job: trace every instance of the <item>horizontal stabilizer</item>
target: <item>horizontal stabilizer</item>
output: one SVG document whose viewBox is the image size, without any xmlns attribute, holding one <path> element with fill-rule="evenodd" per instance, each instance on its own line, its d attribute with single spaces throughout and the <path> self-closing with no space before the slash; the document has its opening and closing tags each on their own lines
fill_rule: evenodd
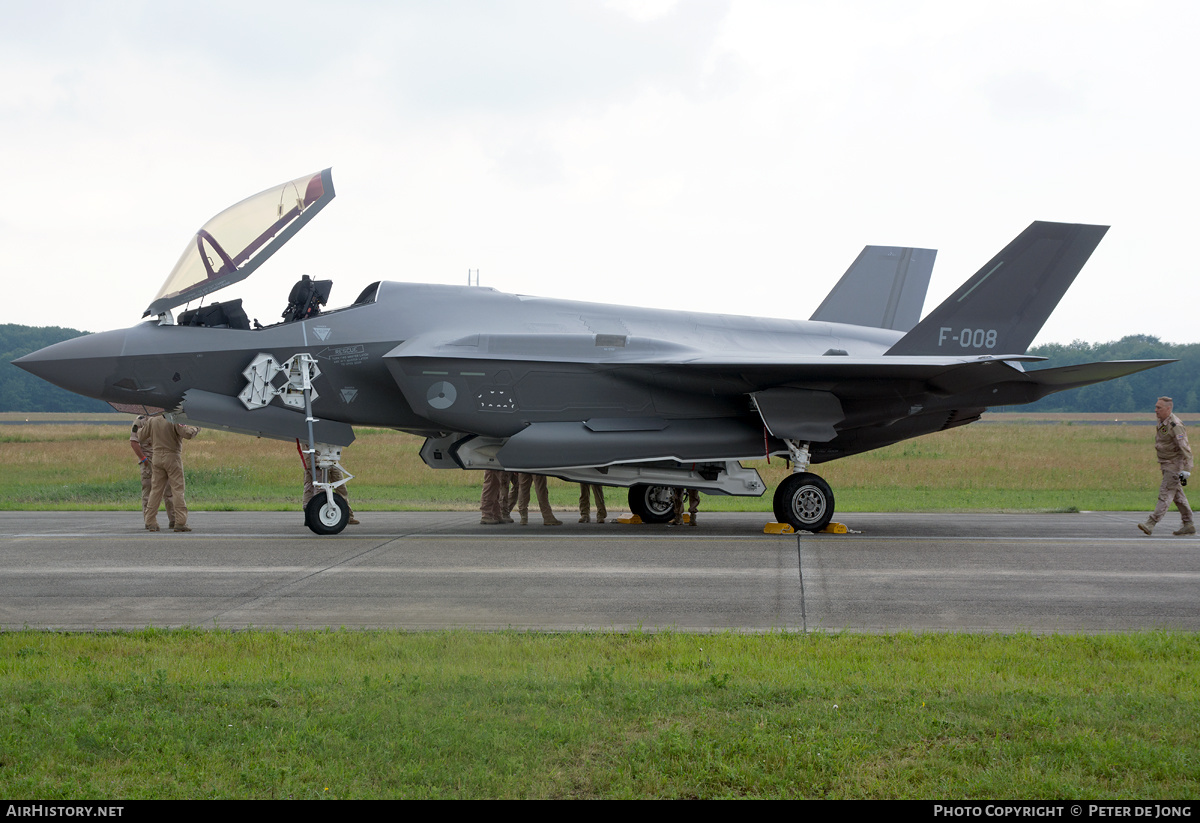
<svg viewBox="0 0 1200 823">
<path fill-rule="evenodd" d="M 811 317 L 812 321 L 832 322 L 909 332 L 920 319 L 937 250 L 897 247 L 866 246 Z"/>
<path fill-rule="evenodd" d="M 1105 226 L 1035 222 L 1015 239 L 889 350 L 887 355 L 984 354 L 1026 351 L 1030 344 L 1107 231 Z"/>
<path fill-rule="evenodd" d="M 1052 394 L 1126 376 L 1175 361 L 1171 360 L 1140 360 L 1136 361 L 1107 361 L 1028 371 L 1024 371 L 999 363 L 963 366 L 940 375 L 932 386 L 943 394 L 960 398 L 963 406 L 994 407 L 1032 403 Z"/>
<path fill-rule="evenodd" d="M 1153 360 L 1106 361 L 1027 371 L 1026 375 L 1039 389 L 1038 398 L 1062 391 L 1081 387 L 1122 377 L 1177 361 L 1170 359 Z"/>
</svg>

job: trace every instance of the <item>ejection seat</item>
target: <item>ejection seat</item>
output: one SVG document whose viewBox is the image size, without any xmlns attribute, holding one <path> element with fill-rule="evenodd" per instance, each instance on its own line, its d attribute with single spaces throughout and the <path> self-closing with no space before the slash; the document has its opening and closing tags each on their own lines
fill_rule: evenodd
<svg viewBox="0 0 1200 823">
<path fill-rule="evenodd" d="M 306 319 L 320 314 L 320 307 L 327 304 L 332 286 L 332 280 L 312 280 L 309 275 L 302 275 L 302 279 L 294 285 L 289 293 L 288 304 L 282 316 L 285 323 Z"/>
</svg>

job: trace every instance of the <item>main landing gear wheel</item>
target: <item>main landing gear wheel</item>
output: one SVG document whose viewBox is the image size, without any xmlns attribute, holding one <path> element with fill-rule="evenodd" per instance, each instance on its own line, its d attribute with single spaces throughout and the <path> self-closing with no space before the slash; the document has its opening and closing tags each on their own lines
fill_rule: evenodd
<svg viewBox="0 0 1200 823">
<path fill-rule="evenodd" d="M 320 535 L 330 535 L 339 533 L 347 526 L 350 516 L 350 507 L 344 498 L 337 494 L 332 495 L 333 505 L 329 503 L 330 495 L 324 492 L 318 492 L 309 502 L 305 508 L 305 521 L 310 530 Z"/>
<path fill-rule="evenodd" d="M 635 485 L 629 489 L 628 500 L 631 512 L 636 515 L 645 523 L 667 523 L 674 517 L 674 503 L 673 490 L 670 486 L 650 485 Z"/>
<path fill-rule="evenodd" d="M 823 530 L 830 522 L 834 513 L 835 499 L 830 487 L 819 475 L 803 472 L 790 475 L 779 484 L 774 495 L 774 511 L 777 521 L 791 525 L 794 529 L 815 532 Z"/>
</svg>

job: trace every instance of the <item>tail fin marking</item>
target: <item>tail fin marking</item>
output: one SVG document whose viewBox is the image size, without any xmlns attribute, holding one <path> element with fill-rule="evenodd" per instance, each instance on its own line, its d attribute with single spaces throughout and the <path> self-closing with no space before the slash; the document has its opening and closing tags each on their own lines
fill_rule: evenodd
<svg viewBox="0 0 1200 823">
<path fill-rule="evenodd" d="M 889 350 L 887 355 L 1008 354 L 1025 352 L 1102 238 L 1109 227 L 1078 224 L 1034 222 Z"/>
</svg>

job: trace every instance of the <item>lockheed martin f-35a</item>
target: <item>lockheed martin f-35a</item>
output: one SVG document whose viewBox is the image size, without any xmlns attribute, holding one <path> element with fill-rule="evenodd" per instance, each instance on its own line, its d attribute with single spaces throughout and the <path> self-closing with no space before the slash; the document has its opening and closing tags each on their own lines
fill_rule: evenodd
<svg viewBox="0 0 1200 823">
<path fill-rule="evenodd" d="M 349 306 L 325 311 L 332 282 L 304 278 L 291 289 L 281 323 L 252 325 L 239 299 L 204 304 L 202 298 L 247 277 L 335 197 L 330 169 L 260 192 L 212 218 L 192 239 L 138 326 L 67 340 L 20 358 L 15 365 L 73 392 L 107 401 L 119 410 L 162 414 L 181 422 L 308 444 L 317 489 L 305 520 L 318 534 L 338 533 L 350 515 L 328 473 L 354 438 L 353 426 L 386 427 L 425 436 L 421 458 L 435 469 L 498 469 L 556 476 L 571 481 L 629 488 L 629 508 L 645 522 L 664 522 L 672 516 L 672 488 L 695 488 L 710 494 L 761 496 L 767 489 L 759 474 L 739 461 L 774 456 L 789 459 L 791 471 L 774 492 L 774 516 L 797 530 L 821 531 L 835 514 L 835 494 L 812 466 L 978 420 L 987 407 L 1028 403 L 1055 392 L 1129 375 L 1170 361 L 1120 361 L 1026 370 L 1027 348 L 1108 229 L 1103 226 L 1042 222 L 1031 224 L 925 318 L 919 319 L 935 254 L 929 249 L 867 247 L 809 320 L 770 319 L 614 306 L 507 294 L 489 288 L 382 281 L 369 284 Z"/>
</svg>

